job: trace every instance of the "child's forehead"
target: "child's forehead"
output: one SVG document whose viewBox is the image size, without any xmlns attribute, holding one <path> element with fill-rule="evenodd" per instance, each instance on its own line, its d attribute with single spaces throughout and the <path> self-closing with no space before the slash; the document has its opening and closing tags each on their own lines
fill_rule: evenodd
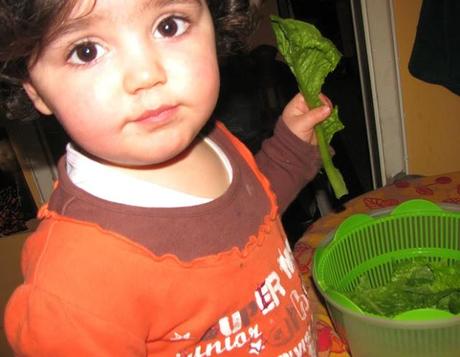
<svg viewBox="0 0 460 357">
<path fill-rule="evenodd" d="M 119 9 L 135 9 L 140 12 L 150 8 L 161 8 L 172 5 L 179 4 L 188 4 L 198 6 L 202 6 L 205 2 L 202 0 L 77 0 L 72 10 L 69 15 L 68 20 L 76 19 L 90 14 L 94 12 L 104 11 L 105 12 L 109 11 L 114 8 Z"/>
</svg>

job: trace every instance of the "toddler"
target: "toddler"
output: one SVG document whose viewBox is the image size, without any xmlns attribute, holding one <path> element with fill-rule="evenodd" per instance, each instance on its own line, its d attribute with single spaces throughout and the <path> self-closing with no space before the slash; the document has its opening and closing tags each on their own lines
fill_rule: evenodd
<svg viewBox="0 0 460 357">
<path fill-rule="evenodd" d="M 313 127 L 330 115 L 331 103 L 323 96 L 323 106 L 310 111 L 299 93 L 287 104 L 271 136 L 254 157 L 212 114 L 219 94 L 219 60 L 239 46 L 251 29 L 252 8 L 250 0 L 4 0 L 0 2 L 0 68 L 2 81 L 7 84 L 2 103 L 8 118 L 26 118 L 36 113 L 55 116 L 72 140 L 58 164 L 59 179 L 48 203 L 39 210 L 40 225 L 24 245 L 22 259 L 24 283 L 15 290 L 6 307 L 5 320 L 6 337 L 17 355 L 25 356 L 292 356 L 315 356 L 312 311 L 278 217 L 305 184 L 316 175 L 320 162 Z"/>
</svg>

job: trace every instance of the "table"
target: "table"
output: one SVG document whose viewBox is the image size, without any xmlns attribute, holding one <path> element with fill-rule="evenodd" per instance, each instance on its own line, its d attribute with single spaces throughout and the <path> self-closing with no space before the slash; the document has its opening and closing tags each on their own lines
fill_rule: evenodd
<svg viewBox="0 0 460 357">
<path fill-rule="evenodd" d="M 353 214 L 364 213 L 374 210 L 390 208 L 410 199 L 421 198 L 437 203 L 460 204 L 460 171 L 441 175 L 408 178 L 396 181 L 394 183 L 356 197 L 345 204 L 345 210 L 337 213 L 331 213 L 319 219 L 311 225 L 295 245 L 293 252 L 298 264 L 305 286 L 310 297 L 311 303 L 317 319 L 318 343 L 319 357 L 343 357 L 350 356 L 346 349 L 346 345 L 335 332 L 333 326 L 326 309 L 316 292 L 311 275 L 311 267 L 314 250 L 327 236 L 330 232 L 337 228 L 343 220 Z"/>
</svg>

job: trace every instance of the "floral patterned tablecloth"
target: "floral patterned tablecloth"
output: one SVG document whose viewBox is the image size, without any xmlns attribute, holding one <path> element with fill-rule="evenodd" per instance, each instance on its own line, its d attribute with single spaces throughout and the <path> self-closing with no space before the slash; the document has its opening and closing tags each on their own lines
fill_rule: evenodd
<svg viewBox="0 0 460 357">
<path fill-rule="evenodd" d="M 421 198 L 438 203 L 460 204 L 460 172 L 448 173 L 450 174 L 403 179 L 379 189 L 366 193 L 351 200 L 344 205 L 346 209 L 338 213 L 331 213 L 315 221 L 294 246 L 294 255 L 299 265 L 302 276 L 313 306 L 313 309 L 316 313 L 319 357 L 342 357 L 349 356 L 346 345 L 335 332 L 325 307 L 317 295 L 311 275 L 311 266 L 314 250 L 329 233 L 337 228 L 344 219 L 356 213 L 365 213 L 376 209 L 390 208 L 410 199 Z"/>
</svg>

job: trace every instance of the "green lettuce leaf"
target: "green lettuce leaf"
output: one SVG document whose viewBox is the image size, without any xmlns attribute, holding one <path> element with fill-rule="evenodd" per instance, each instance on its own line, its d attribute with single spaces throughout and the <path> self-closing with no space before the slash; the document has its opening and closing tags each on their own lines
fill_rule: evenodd
<svg viewBox="0 0 460 357">
<path fill-rule="evenodd" d="M 340 60 L 341 55 L 331 41 L 323 37 L 319 31 L 311 24 L 293 19 L 282 19 L 276 16 L 271 16 L 272 25 L 280 52 L 296 78 L 299 88 L 310 108 L 315 108 L 322 105 L 319 95 L 326 76 L 333 71 Z M 336 197 L 340 198 L 348 193 L 347 187 L 339 170 L 334 166 L 329 148 L 330 141 L 335 133 L 343 129 L 344 127 L 338 116 L 338 110 L 336 106 L 329 117 L 322 123 L 314 127 L 324 168 L 333 189 Z"/>
<path fill-rule="evenodd" d="M 363 275 L 352 292 L 345 293 L 353 302 L 367 312 L 388 317 L 392 317 L 406 311 L 422 308 L 434 308 L 447 311 L 457 315 L 460 311 L 460 262 L 449 265 L 446 261 L 434 262 L 422 258 L 417 260 L 412 260 L 396 263 L 390 281 L 382 286 L 372 287 L 368 277 Z"/>
</svg>

